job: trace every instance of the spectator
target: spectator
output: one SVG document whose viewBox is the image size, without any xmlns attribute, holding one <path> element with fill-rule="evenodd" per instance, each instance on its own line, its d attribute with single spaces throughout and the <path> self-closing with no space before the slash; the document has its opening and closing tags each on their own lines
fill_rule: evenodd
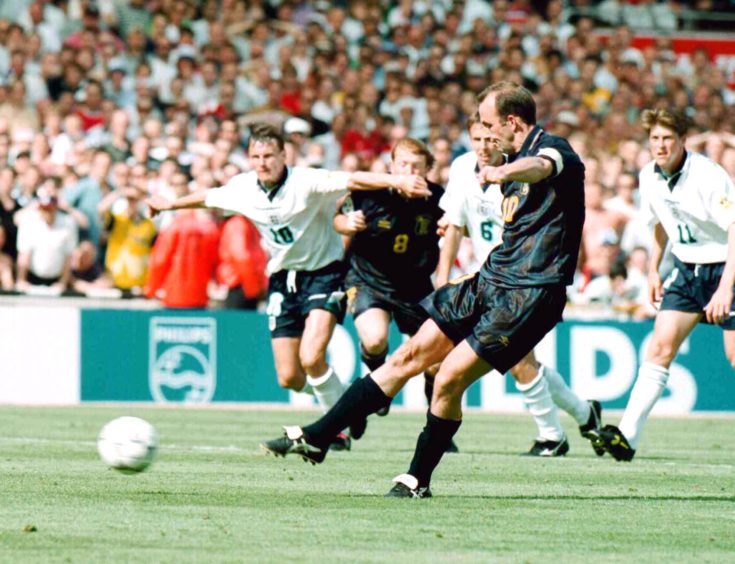
<svg viewBox="0 0 735 564">
<path fill-rule="evenodd" d="M 76 184 L 67 187 L 62 191 L 62 196 L 66 203 L 83 213 L 87 220 L 87 227 L 81 232 L 81 238 L 91 240 L 101 252 L 102 247 L 101 234 L 102 227 L 98 211 L 99 204 L 111 191 L 108 179 L 111 163 L 111 159 L 108 153 L 103 150 L 98 150 L 94 154 L 89 174 L 79 180 Z"/>
<path fill-rule="evenodd" d="M 153 222 L 143 215 L 144 210 L 142 200 L 145 195 L 135 188 L 127 187 L 121 190 L 110 192 L 101 200 L 98 206 L 99 217 L 109 232 L 105 257 L 105 266 L 115 287 L 133 294 L 141 293 L 147 279 L 148 261 L 156 231 Z"/>
<path fill-rule="evenodd" d="M 42 191 L 38 195 L 37 205 L 24 215 L 18 226 L 18 236 L 17 289 L 22 292 L 29 291 L 31 286 L 47 286 L 59 294 L 68 288 L 71 278 L 71 255 L 77 244 L 78 236 L 76 224 L 69 216 L 59 211 L 56 197 Z"/>
<path fill-rule="evenodd" d="M 205 308 L 208 303 L 208 286 L 214 279 L 218 258 L 217 252 L 219 235 L 217 227 L 208 212 L 203 210 L 179 210 L 169 226 L 161 232 L 154 245 L 150 256 L 149 276 L 145 289 L 146 298 L 159 298 L 165 306 L 171 308 Z"/>
<path fill-rule="evenodd" d="M 5 168 L 0 168 L 0 226 L 3 230 L 3 241 L 0 247 L 0 253 L 9 257 L 13 264 L 17 257 L 17 248 L 16 244 L 17 234 L 17 229 L 14 219 L 15 213 L 21 209 L 20 205 L 12 195 L 12 191 L 15 181 L 15 171 L 11 168 L 7 167 Z"/>
<path fill-rule="evenodd" d="M 256 309 L 260 301 L 264 298 L 267 288 L 267 277 L 264 272 L 268 259 L 267 255 L 261 244 L 259 233 L 249 220 L 241 216 L 233 216 L 223 224 L 219 246 L 219 265 L 217 269 L 217 279 L 219 283 L 227 287 L 228 291 L 224 304 L 225 308 L 232 309 Z"/>
<path fill-rule="evenodd" d="M 619 238 L 625 223 L 625 218 L 619 213 L 606 210 L 604 206 L 603 187 L 597 182 L 585 182 L 585 199 L 586 217 L 582 237 L 583 273 L 590 278 L 608 274 L 613 261 L 619 248 Z"/>
<path fill-rule="evenodd" d="M 84 295 L 94 295 L 99 290 L 104 290 L 112 288 L 112 282 L 98 259 L 96 246 L 90 241 L 81 241 L 71 254 L 71 286 L 74 292 Z"/>
</svg>

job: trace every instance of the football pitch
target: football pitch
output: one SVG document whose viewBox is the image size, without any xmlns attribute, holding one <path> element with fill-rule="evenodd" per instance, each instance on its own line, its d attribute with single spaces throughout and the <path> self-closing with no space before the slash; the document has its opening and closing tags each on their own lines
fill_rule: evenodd
<svg viewBox="0 0 735 564">
<path fill-rule="evenodd" d="M 279 435 L 281 424 L 305 424 L 316 417 L 313 411 L 146 408 L 135 406 L 63 408 L 0 407 L 0 562 L 435 562 L 735 562 L 735 436 L 732 417 L 650 420 L 637 458 L 630 464 L 614 462 L 609 456 L 597 458 L 570 418 L 563 419 L 571 441 L 570 455 L 560 459 L 535 459 L 518 456 L 533 440 L 533 424 L 528 416 L 468 413 L 457 437 L 461 453 L 446 456 L 433 478 L 433 500 L 384 499 L 392 477 L 406 470 L 424 414 L 396 412 L 385 418 L 371 417 L 366 436 L 353 444 L 352 452 L 332 453 L 321 466 L 306 465 L 298 457 L 276 458 L 261 454 L 258 441 Z M 162 441 L 158 458 L 147 472 L 129 477 L 105 468 L 96 454 L 95 439 L 102 424 L 119 415 L 136 415 L 154 423 Z M 616 423 L 618 418 L 603 414 L 606 422 Z"/>
</svg>

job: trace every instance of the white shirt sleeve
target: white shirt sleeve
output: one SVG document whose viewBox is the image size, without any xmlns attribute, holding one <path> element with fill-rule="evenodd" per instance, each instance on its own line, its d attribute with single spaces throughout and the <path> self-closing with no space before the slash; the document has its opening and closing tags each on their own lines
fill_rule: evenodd
<svg viewBox="0 0 735 564">
<path fill-rule="evenodd" d="M 210 208 L 216 208 L 244 214 L 245 210 L 244 208 L 247 199 L 244 193 L 244 184 L 247 180 L 243 177 L 246 175 L 237 175 L 228 181 L 228 183 L 222 187 L 210 189 L 206 194 L 205 201 L 205 205 Z"/>
<path fill-rule="evenodd" d="M 735 186 L 729 176 L 724 169 L 718 168 L 712 171 L 712 177 L 710 181 L 712 188 L 709 194 L 709 200 L 707 204 L 708 209 L 714 220 L 723 230 L 727 231 L 730 225 L 735 223 Z"/>
<path fill-rule="evenodd" d="M 324 169 L 309 169 L 309 182 L 312 192 L 324 194 L 336 192 L 342 193 L 347 191 L 347 187 L 349 179 L 352 173 L 343 171 L 332 171 Z"/>
<path fill-rule="evenodd" d="M 36 231 L 33 222 L 33 218 L 26 216 L 21 221 L 17 231 L 17 241 L 16 245 L 18 252 L 29 252 L 32 248 L 34 231 Z"/>
</svg>

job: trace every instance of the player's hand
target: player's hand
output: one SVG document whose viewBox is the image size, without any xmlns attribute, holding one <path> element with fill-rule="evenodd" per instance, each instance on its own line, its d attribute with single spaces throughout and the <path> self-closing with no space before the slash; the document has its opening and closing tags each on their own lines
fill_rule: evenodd
<svg viewBox="0 0 735 564">
<path fill-rule="evenodd" d="M 173 209 L 171 201 L 164 197 L 159 195 L 153 195 L 145 200 L 150 216 L 153 217 L 159 213 L 163 211 L 167 211 Z"/>
<path fill-rule="evenodd" d="M 444 237 L 449 226 L 449 222 L 446 218 L 446 215 L 443 215 L 437 222 L 437 227 L 436 232 L 439 237 Z"/>
<path fill-rule="evenodd" d="M 720 284 L 704 310 L 707 321 L 714 324 L 720 324 L 726 320 L 730 314 L 732 303 L 732 287 L 727 285 L 723 286 Z"/>
<path fill-rule="evenodd" d="M 650 303 L 655 306 L 661 301 L 663 293 L 663 283 L 658 271 L 651 271 L 648 276 L 648 298 Z"/>
<path fill-rule="evenodd" d="M 350 235 L 354 234 L 358 232 L 363 231 L 367 228 L 366 218 L 362 210 L 358 210 L 346 214 L 347 218 L 346 229 Z"/>
<path fill-rule="evenodd" d="M 428 187 L 426 179 L 417 175 L 398 175 L 396 178 L 395 188 L 399 190 L 401 193 L 410 198 L 414 198 L 427 197 L 431 196 L 431 192 Z"/>
<path fill-rule="evenodd" d="M 480 184 L 498 184 L 508 181 L 508 176 L 506 173 L 506 168 L 505 164 L 500 166 L 486 166 L 480 169 L 477 175 Z"/>
</svg>

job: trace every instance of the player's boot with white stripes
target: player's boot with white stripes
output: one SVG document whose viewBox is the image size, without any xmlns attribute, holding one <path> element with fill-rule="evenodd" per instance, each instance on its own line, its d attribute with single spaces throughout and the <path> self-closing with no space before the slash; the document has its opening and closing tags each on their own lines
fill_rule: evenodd
<svg viewBox="0 0 735 564">
<path fill-rule="evenodd" d="M 302 429 L 297 426 L 285 426 L 283 436 L 267 441 L 262 442 L 260 445 L 264 451 L 275 456 L 280 456 L 284 457 L 288 454 L 297 454 L 306 462 L 317 464 L 322 462 L 326 456 L 326 450 L 320 448 L 307 442 Z"/>
</svg>

